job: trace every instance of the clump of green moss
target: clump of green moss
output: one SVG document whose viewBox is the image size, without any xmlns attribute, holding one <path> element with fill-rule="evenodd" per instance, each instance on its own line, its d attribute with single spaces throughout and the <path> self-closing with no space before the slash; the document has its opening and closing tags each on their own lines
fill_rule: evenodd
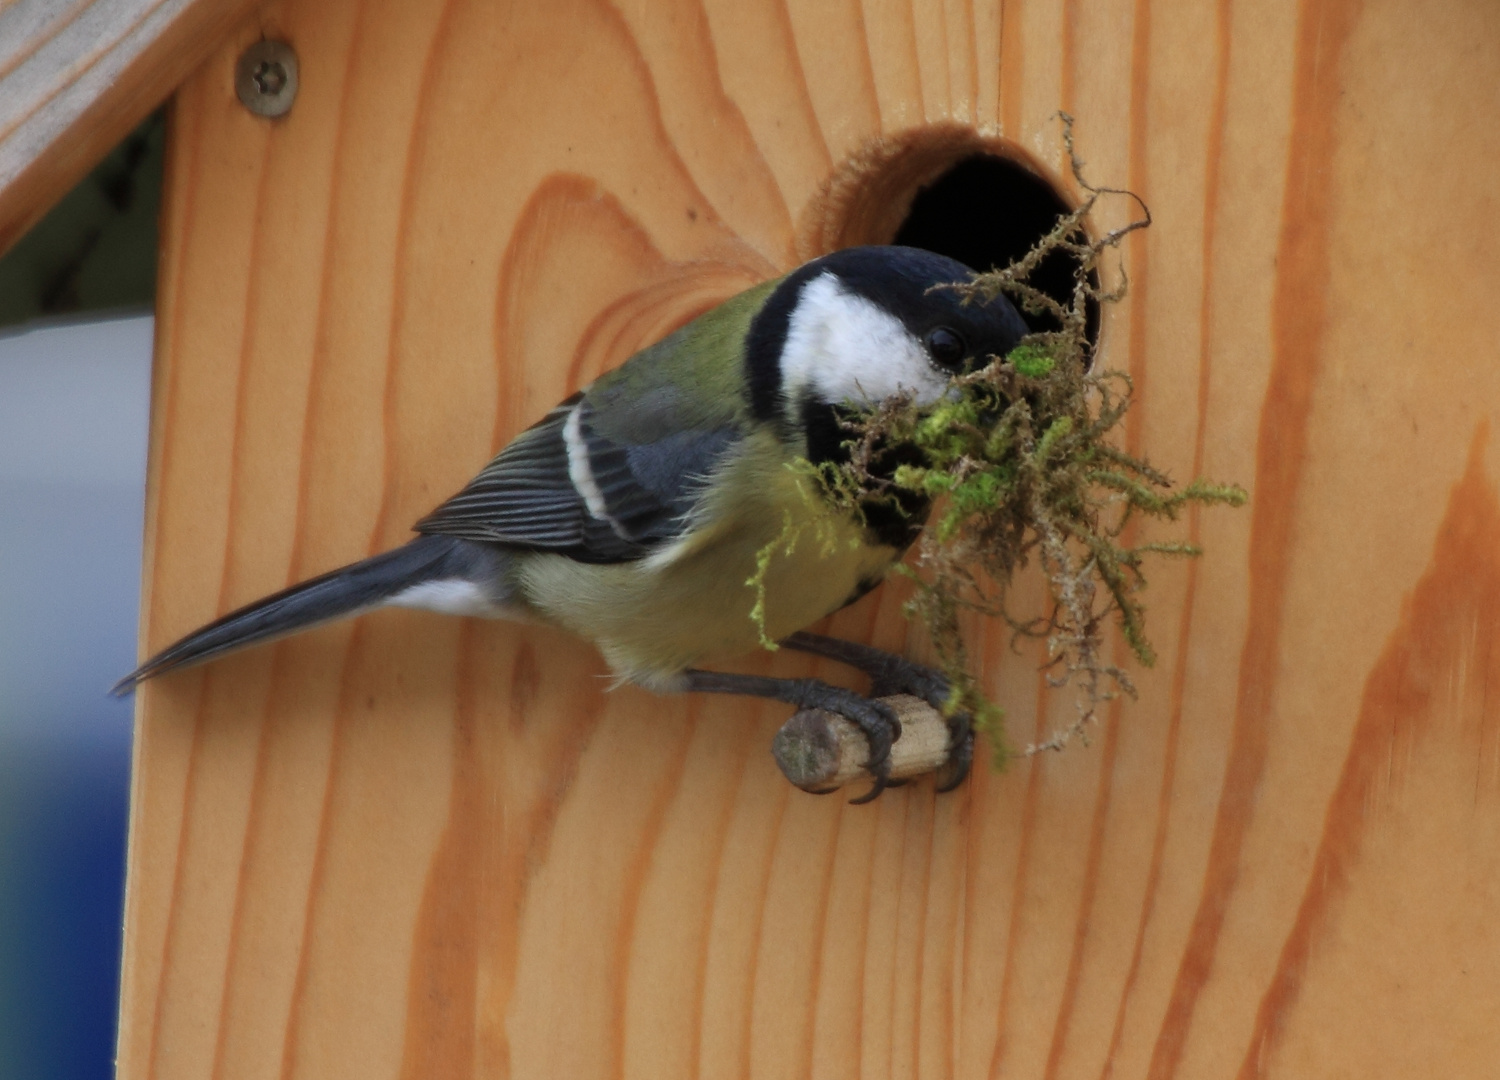
<svg viewBox="0 0 1500 1080">
<path fill-rule="evenodd" d="M 1050 314 L 1061 329 L 1030 335 L 1006 356 L 985 358 L 977 369 L 955 378 L 948 398 L 925 408 L 899 395 L 847 420 L 849 458 L 813 469 L 827 497 L 844 510 L 859 513 L 874 499 L 901 506 L 918 494 L 934 501 L 934 511 L 912 561 L 898 568 L 917 583 L 906 613 L 924 626 L 953 688 L 948 713 L 968 712 L 990 736 L 1000 764 L 1009 753 L 1001 710 L 984 696 L 969 668 L 959 618 L 966 610 L 1002 619 L 1019 635 L 1045 638 L 1053 685 L 1075 684 L 1080 690 L 1075 722 L 1026 752 L 1059 748 L 1086 734 L 1102 703 L 1134 689 L 1126 671 L 1106 659 L 1105 636 L 1112 623 L 1142 666 L 1155 662 L 1145 628 L 1143 563 L 1147 555 L 1192 556 L 1199 550 L 1185 542 L 1135 542 L 1132 523 L 1141 518 L 1174 520 L 1186 505 L 1243 504 L 1243 488 L 1196 479 L 1180 488 L 1145 459 L 1121 449 L 1114 435 L 1131 404 L 1132 382 L 1123 371 L 1091 371 L 1092 347 L 1087 334 L 1089 304 L 1110 304 L 1124 298 L 1125 284 L 1108 293 L 1095 284 L 1100 258 L 1131 232 L 1150 225 L 1149 214 L 1095 240 L 1084 222 L 1101 196 L 1130 194 L 1084 182 L 1072 142 L 1071 119 L 1064 116 L 1064 138 L 1085 200 L 1016 264 L 952 286 L 975 304 L 1007 294 L 1027 312 Z M 1061 303 L 1026 280 L 1049 252 L 1069 251 L 1077 267 L 1071 299 Z M 1034 558 L 1039 564 L 1052 596 L 1048 611 L 1019 615 L 1009 602 L 1013 576 Z M 887 467 L 892 447 L 916 448 L 901 455 L 923 463 Z"/>
</svg>

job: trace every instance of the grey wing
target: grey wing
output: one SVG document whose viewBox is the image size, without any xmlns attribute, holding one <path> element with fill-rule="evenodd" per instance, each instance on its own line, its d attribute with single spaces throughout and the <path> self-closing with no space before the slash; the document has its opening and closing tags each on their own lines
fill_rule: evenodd
<svg viewBox="0 0 1500 1080">
<path fill-rule="evenodd" d="M 609 438 L 596 429 L 594 408 L 582 392 L 568 399 L 510 444 L 465 488 L 415 525 L 416 531 L 555 552 L 588 563 L 617 563 L 640 559 L 681 534 L 706 478 L 740 434 L 735 426 L 654 431 L 649 438 L 627 441 Z"/>
</svg>

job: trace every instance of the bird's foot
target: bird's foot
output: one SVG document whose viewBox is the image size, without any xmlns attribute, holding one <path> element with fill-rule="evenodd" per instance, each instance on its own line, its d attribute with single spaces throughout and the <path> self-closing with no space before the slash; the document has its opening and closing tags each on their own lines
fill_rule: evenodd
<svg viewBox="0 0 1500 1080">
<path fill-rule="evenodd" d="M 689 692 L 724 693 L 769 698 L 797 706 L 799 710 L 822 709 L 846 718 L 861 732 L 868 746 L 868 756 L 863 767 L 873 780 L 871 790 L 850 802 L 862 805 L 874 799 L 887 787 L 895 785 L 890 776 L 890 755 L 892 746 L 901 735 L 901 724 L 894 710 L 888 705 L 847 689 L 834 686 L 817 679 L 787 679 L 689 669 L 683 673 L 684 689 Z"/>
<path fill-rule="evenodd" d="M 872 786 L 865 794 L 849 801 L 854 805 L 862 805 L 876 799 L 886 787 L 897 786 L 904 782 L 890 778 L 890 749 L 901 733 L 901 724 L 894 711 L 886 704 L 851 691 L 812 679 L 794 681 L 805 686 L 804 696 L 797 703 L 799 707 L 824 709 L 842 716 L 859 728 L 870 749 L 864 768 L 871 778 Z"/>
<path fill-rule="evenodd" d="M 940 712 L 946 712 L 952 693 L 952 683 L 940 670 L 873 647 L 800 631 L 781 641 L 784 646 L 831 659 L 866 673 L 871 679 L 871 698 L 881 698 L 904 693 L 921 699 Z M 946 716 L 949 732 L 949 749 L 947 761 L 936 773 L 936 789 L 940 794 L 953 790 L 966 778 L 972 763 L 974 740 L 973 717 L 965 711 Z"/>
</svg>

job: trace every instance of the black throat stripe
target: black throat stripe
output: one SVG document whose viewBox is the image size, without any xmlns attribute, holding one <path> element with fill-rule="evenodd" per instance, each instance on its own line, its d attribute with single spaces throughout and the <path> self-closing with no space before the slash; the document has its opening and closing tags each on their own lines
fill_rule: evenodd
<svg viewBox="0 0 1500 1080">
<path fill-rule="evenodd" d="M 746 384 L 751 412 L 755 419 L 785 425 L 782 401 L 781 355 L 788 335 L 791 315 L 797 304 L 804 284 L 821 269 L 815 264 L 808 264 L 788 276 L 771 294 L 751 322 L 745 348 Z"/>
</svg>

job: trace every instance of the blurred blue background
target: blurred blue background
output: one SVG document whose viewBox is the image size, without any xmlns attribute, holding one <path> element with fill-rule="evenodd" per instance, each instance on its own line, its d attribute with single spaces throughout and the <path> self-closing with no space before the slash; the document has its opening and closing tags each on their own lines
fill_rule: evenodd
<svg viewBox="0 0 1500 1080">
<path fill-rule="evenodd" d="M 108 697 L 108 686 L 134 665 L 139 590 L 150 357 L 166 113 L 159 109 L 117 146 L 0 257 L 0 1080 L 102 1080 L 113 1075 L 130 762 L 131 703 Z"/>
<path fill-rule="evenodd" d="M 138 315 L 70 324 L 35 325 L 0 331 L 0 737 L 0 1078 L 106 1078 L 113 1074 L 131 739 L 131 701 L 108 697 L 107 687 L 135 664 L 152 321 Z"/>
</svg>

